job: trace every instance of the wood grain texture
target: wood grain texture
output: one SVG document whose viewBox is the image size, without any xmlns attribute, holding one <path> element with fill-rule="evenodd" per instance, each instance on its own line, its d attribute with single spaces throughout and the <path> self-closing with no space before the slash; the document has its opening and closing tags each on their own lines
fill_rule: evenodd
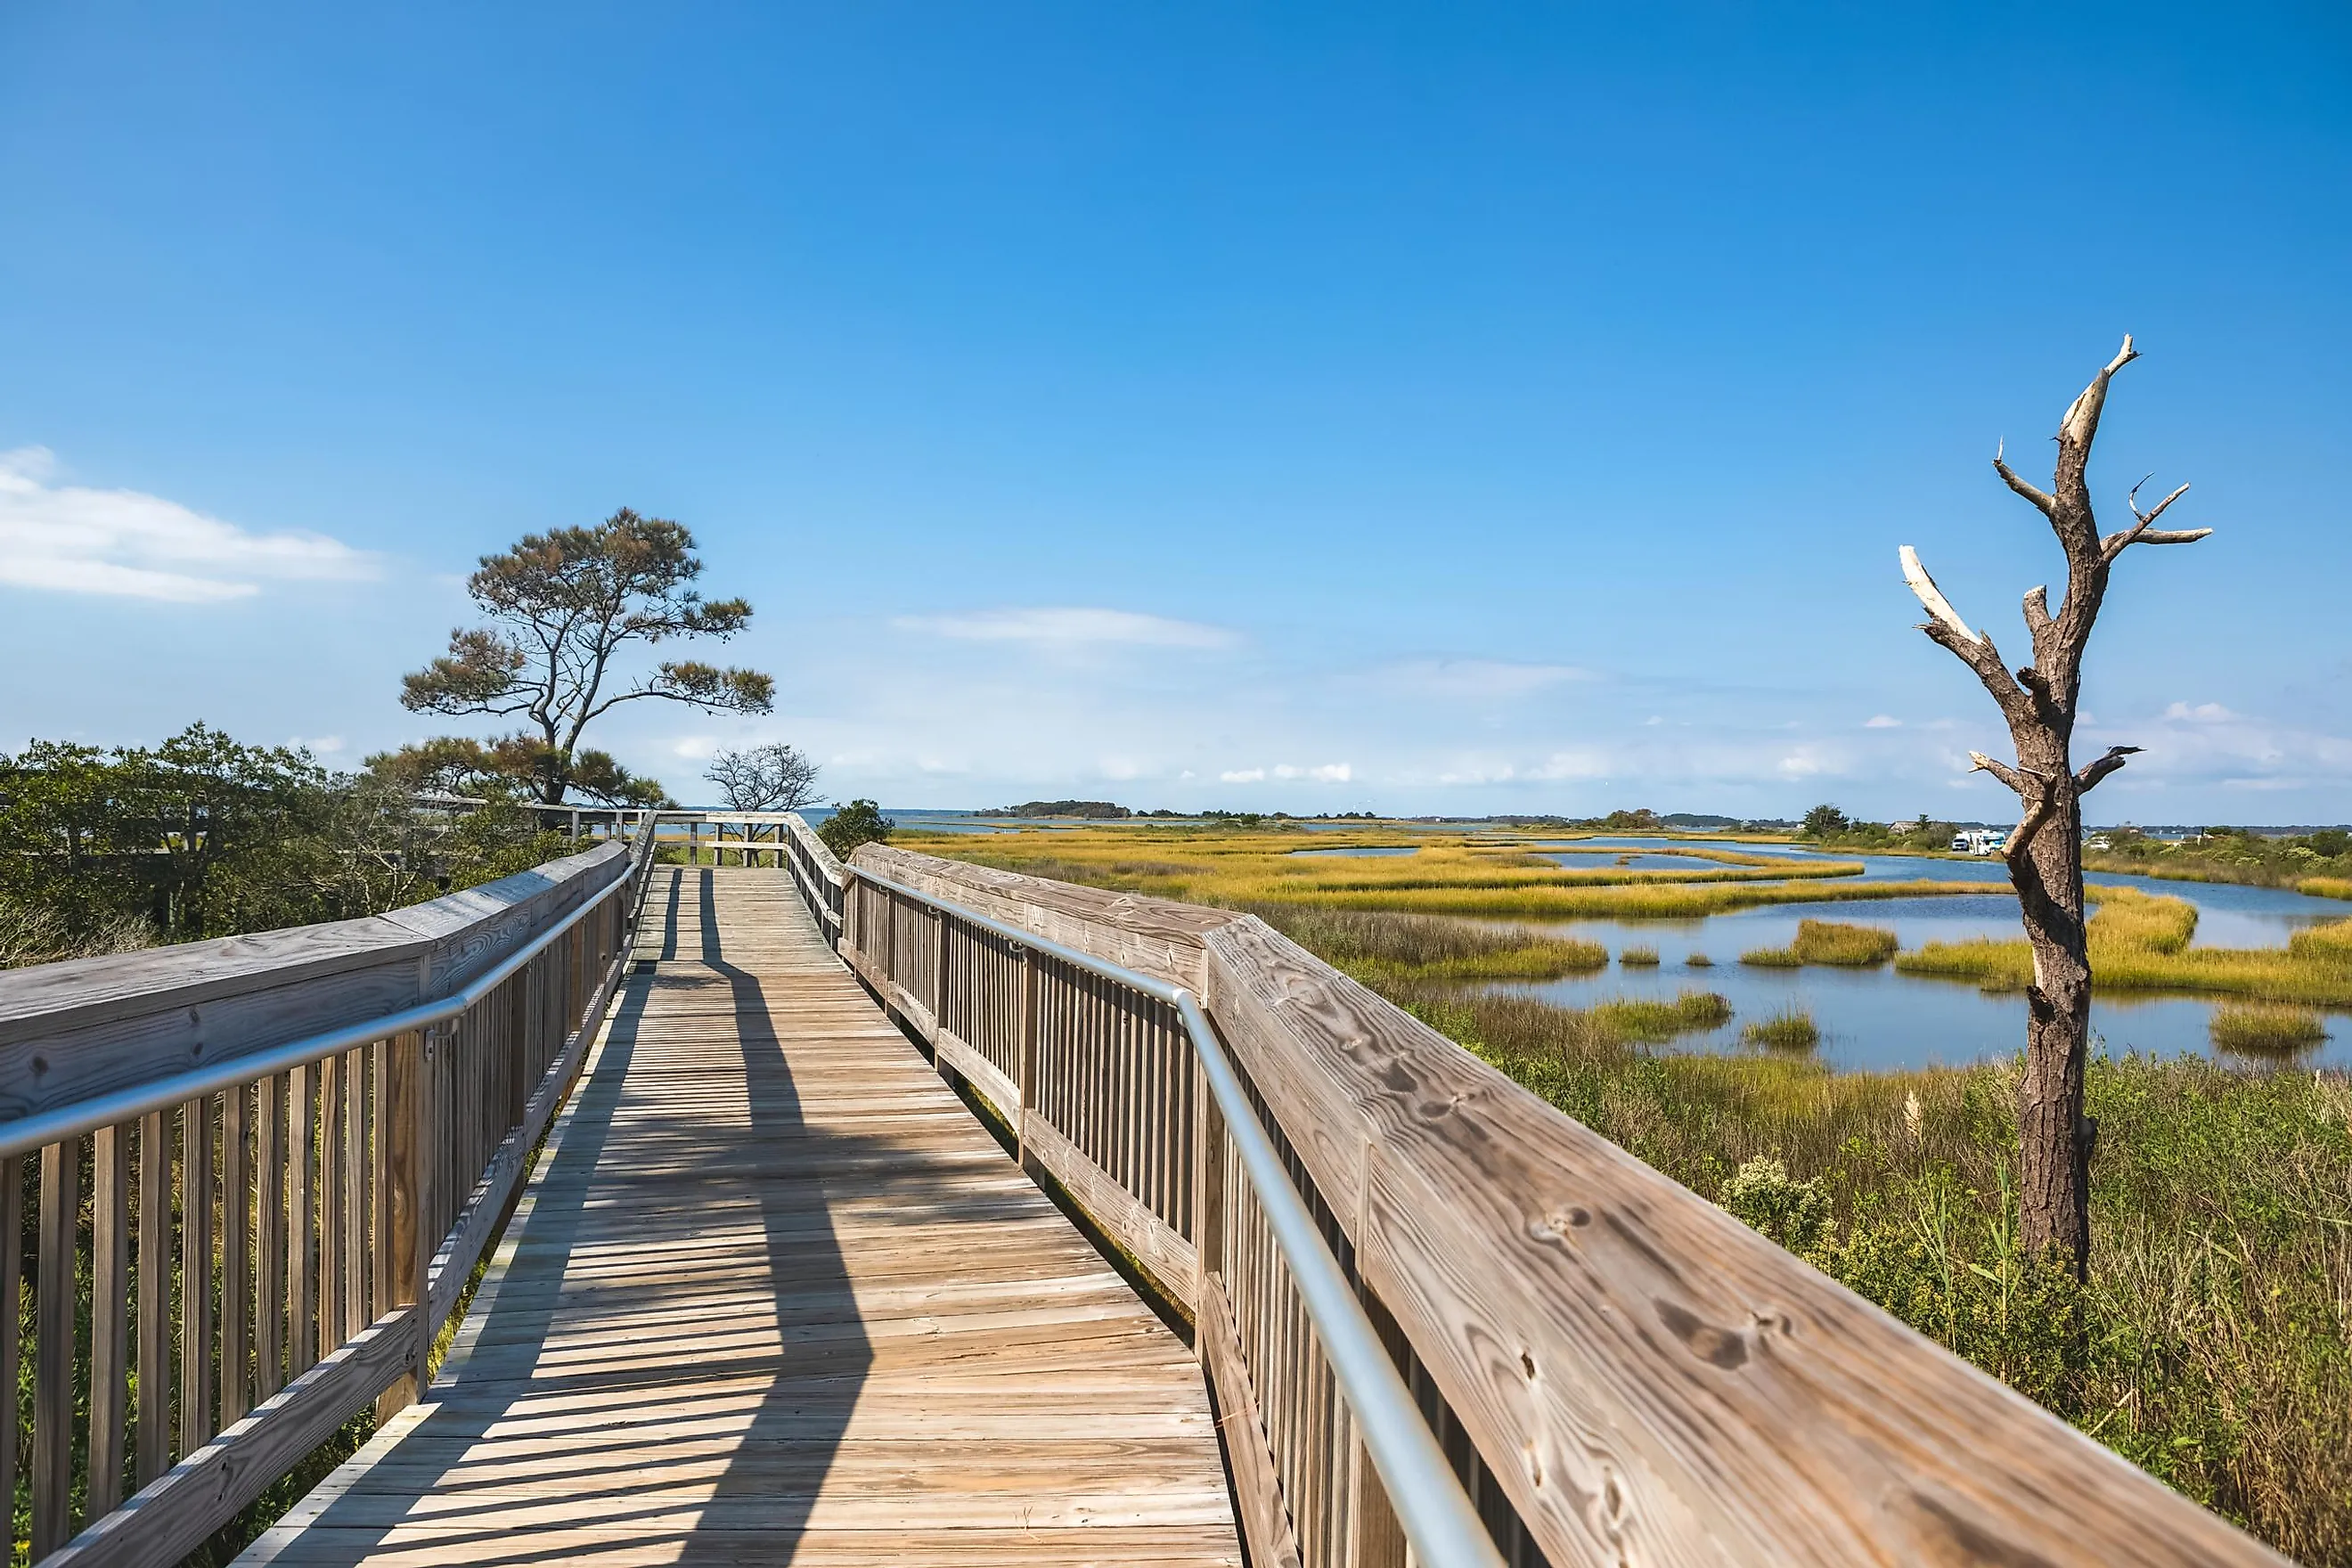
<svg viewBox="0 0 2352 1568">
<path fill-rule="evenodd" d="M 91 1517 L 114 1508 L 122 1497 L 130 1374 L 131 1128 L 119 1125 L 100 1128 L 92 1135 L 91 1288 L 85 1512 Z"/>
<path fill-rule="evenodd" d="M 456 991 L 625 872 L 628 850 L 614 843 L 475 889 L 382 916 L 0 972 L 0 1121 L 47 1110 L 404 1008 Z"/>
<path fill-rule="evenodd" d="M 444 1371 L 428 1391 L 246 1554 L 248 1563 L 1236 1563 L 1241 1560 L 1205 1394 L 1193 1358 L 1002 1151 L 832 957 L 783 873 L 656 868 L 638 971 L 631 974 L 508 1228 Z"/>
<path fill-rule="evenodd" d="M 851 864 L 1097 957 L 1161 980 L 1199 990 L 1203 985 L 1202 944 L 1207 934 L 1237 918 L 1233 912 L 1132 894 L 1059 883 L 871 844 L 856 850 Z"/>
<path fill-rule="evenodd" d="M 1801 1263 L 1255 921 L 1210 933 L 1212 1015 L 1335 1212 L 1353 1230 L 1360 1266 L 1554 1563 L 2278 1563 L 2256 1543 Z"/>
</svg>

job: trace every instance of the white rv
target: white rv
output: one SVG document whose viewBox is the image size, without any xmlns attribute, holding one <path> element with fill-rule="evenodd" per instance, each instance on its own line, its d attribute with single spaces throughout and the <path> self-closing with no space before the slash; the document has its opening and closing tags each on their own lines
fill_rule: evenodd
<svg viewBox="0 0 2352 1568">
<path fill-rule="evenodd" d="M 2000 854 L 2005 849 L 2007 834 L 2004 830 L 1978 828 L 1957 831 L 1949 846 L 1953 852 L 1983 855 Z"/>
</svg>

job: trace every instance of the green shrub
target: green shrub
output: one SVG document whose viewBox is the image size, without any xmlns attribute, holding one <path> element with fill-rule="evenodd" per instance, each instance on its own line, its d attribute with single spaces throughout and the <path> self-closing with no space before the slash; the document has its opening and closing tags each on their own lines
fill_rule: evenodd
<svg viewBox="0 0 2352 1568">
<path fill-rule="evenodd" d="M 1784 1162 L 1777 1158 L 1759 1157 L 1743 1163 L 1735 1175 L 1724 1183 L 1717 1195 L 1717 1205 L 1786 1249 L 1804 1257 L 1812 1255 L 1832 1236 L 1832 1200 L 1817 1180 L 1791 1181 Z"/>
<path fill-rule="evenodd" d="M 881 815 L 874 800 L 858 798 L 839 808 L 816 827 L 817 834 L 837 858 L 846 861 L 859 846 L 887 841 L 897 825 Z"/>
</svg>

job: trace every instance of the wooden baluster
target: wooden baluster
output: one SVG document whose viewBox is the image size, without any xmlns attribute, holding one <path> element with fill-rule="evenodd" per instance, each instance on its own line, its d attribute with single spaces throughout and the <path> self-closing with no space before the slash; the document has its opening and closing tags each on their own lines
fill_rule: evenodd
<svg viewBox="0 0 2352 1568">
<path fill-rule="evenodd" d="M 344 1072 L 344 1159 L 343 1280 L 345 1313 L 339 1331 L 345 1342 L 362 1331 L 370 1321 L 365 1275 L 369 1229 L 369 1175 L 366 1112 L 367 1070 L 373 1049 L 362 1047 L 347 1056 Z"/>
<path fill-rule="evenodd" d="M 252 1407 L 252 1335 L 254 1285 L 252 1230 L 255 1197 L 251 1128 L 254 1086 L 242 1084 L 224 1093 L 222 1132 L 223 1221 L 221 1278 L 221 1330 L 223 1348 L 220 1378 L 218 1430 L 232 1425 Z"/>
<path fill-rule="evenodd" d="M 0 1158 L 0 1500 L 5 1503 L 13 1518 L 19 1470 L 21 1342 L 25 1163 L 20 1155 Z"/>
<path fill-rule="evenodd" d="M 348 1182 L 345 1157 L 345 1056 L 329 1056 L 320 1065 L 320 1152 L 318 1269 L 320 1285 L 316 1327 L 317 1353 L 322 1356 L 339 1347 L 346 1337 L 344 1247 Z"/>
<path fill-rule="evenodd" d="M 85 1501 L 85 1517 L 93 1520 L 113 1510 L 122 1499 L 130 1363 L 131 1151 L 126 1124 L 99 1128 L 93 1135 L 91 1341 Z"/>
<path fill-rule="evenodd" d="M 944 911 L 935 911 L 936 939 L 932 953 L 933 968 L 930 989 L 934 1047 L 934 1063 L 942 1077 L 952 1084 L 955 1076 L 937 1051 L 937 1042 L 947 1026 L 949 987 L 949 945 L 951 939 L 951 922 Z"/>
<path fill-rule="evenodd" d="M 281 1072 L 260 1080 L 257 1170 L 258 1267 L 255 1300 L 257 1321 L 257 1402 L 268 1400 L 284 1387 L 287 1287 L 287 1076 Z"/>
<path fill-rule="evenodd" d="M 408 1037 L 403 1036 L 378 1042 L 371 1050 L 370 1139 L 371 1200 L 369 1321 L 378 1321 L 393 1309 L 393 1175 L 390 1166 L 392 1067 Z"/>
<path fill-rule="evenodd" d="M 31 1560 L 37 1562 L 64 1543 L 74 1533 L 70 1510 L 74 1440 L 80 1151 L 79 1139 L 47 1145 L 42 1152 L 37 1293 L 37 1333 L 32 1471 Z"/>
<path fill-rule="evenodd" d="M 386 1070 L 381 1084 L 377 1125 L 383 1184 L 379 1194 L 383 1218 L 379 1233 L 383 1244 L 377 1260 L 383 1289 L 378 1303 L 380 1315 L 401 1306 L 418 1305 L 415 1362 L 378 1397 L 375 1409 L 380 1423 L 417 1402 L 424 1349 L 429 1342 L 429 1328 L 423 1322 L 426 1263 L 421 1210 L 423 1177 L 429 1163 L 422 1140 L 425 1086 L 429 1075 L 425 1035 L 413 1032 L 397 1037 L 386 1051 Z"/>
<path fill-rule="evenodd" d="M 185 1101 L 181 1113 L 182 1163 L 181 1321 L 179 1454 L 194 1452 L 213 1436 L 212 1402 L 214 1373 L 214 1192 L 213 1121 L 209 1097 Z"/>
<path fill-rule="evenodd" d="M 137 1443 L 134 1489 L 142 1489 L 169 1465 L 172 1424 L 169 1372 L 173 1338 L 169 1318 L 173 1261 L 171 1254 L 172 1158 L 171 1113 L 158 1110 L 142 1119 L 139 1139 L 139 1202 L 137 1258 Z"/>
<path fill-rule="evenodd" d="M 1226 1272 L 1224 1250 L 1223 1175 L 1225 1131 L 1222 1111 L 1206 1089 L 1205 1074 L 1197 1058 L 1192 1059 L 1191 1074 L 1199 1110 L 1193 1120 L 1192 1238 L 1196 1251 L 1195 1302 L 1206 1301 L 1210 1281 Z M 1196 1352 L 1205 1355 L 1201 1344 L 1205 1336 L 1196 1335 Z"/>
<path fill-rule="evenodd" d="M 319 1264 L 316 1193 L 319 1066 L 309 1064 L 294 1068 L 290 1076 L 289 1163 L 289 1302 L 288 1380 L 310 1369 L 318 1360 L 318 1289 Z"/>
</svg>

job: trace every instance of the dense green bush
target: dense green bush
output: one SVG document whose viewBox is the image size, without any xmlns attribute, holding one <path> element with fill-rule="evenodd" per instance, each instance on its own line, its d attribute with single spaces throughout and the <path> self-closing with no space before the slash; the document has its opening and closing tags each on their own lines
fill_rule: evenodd
<svg viewBox="0 0 2352 1568">
<path fill-rule="evenodd" d="M 882 816 L 876 803 L 869 799 L 856 799 L 837 809 L 816 827 L 820 837 L 837 858 L 846 861 L 858 847 L 870 842 L 887 842 L 897 824 Z"/>
</svg>

